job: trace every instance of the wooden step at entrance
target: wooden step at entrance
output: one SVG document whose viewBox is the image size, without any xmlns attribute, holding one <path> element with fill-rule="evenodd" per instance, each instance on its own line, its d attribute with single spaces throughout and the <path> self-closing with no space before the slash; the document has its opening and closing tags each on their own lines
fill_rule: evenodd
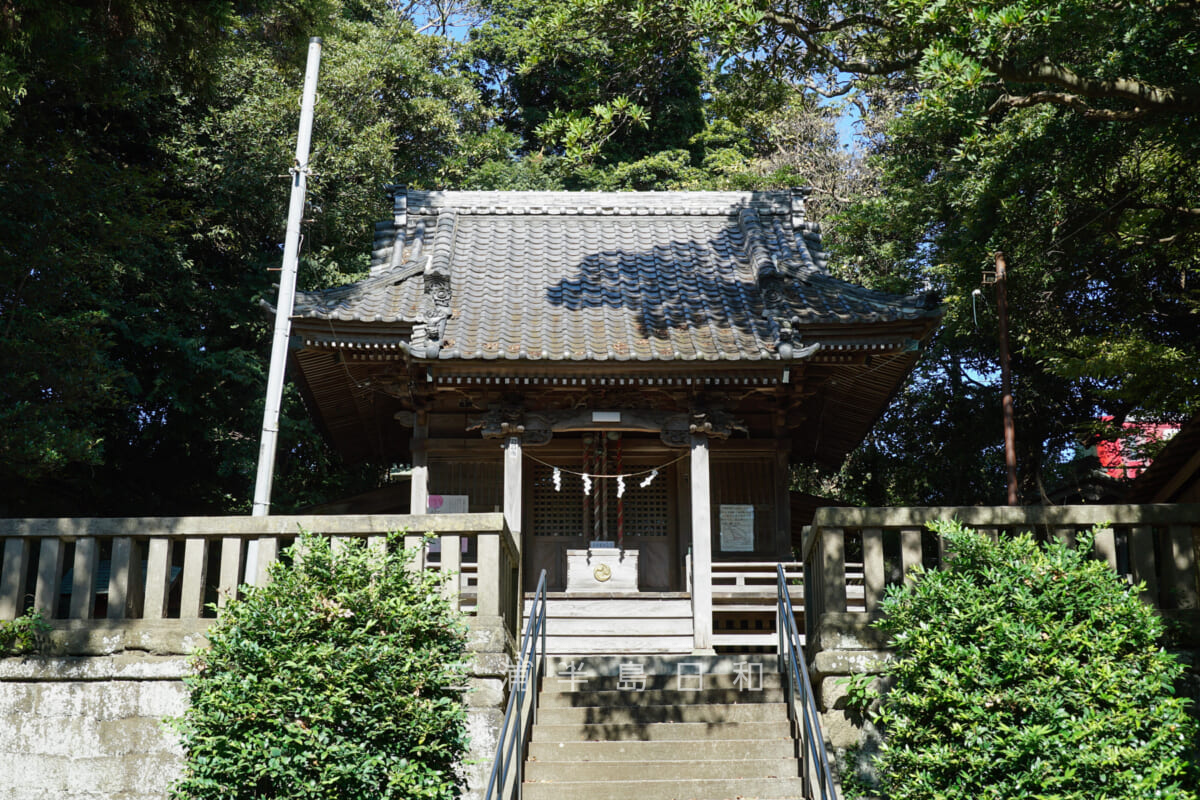
<svg viewBox="0 0 1200 800">
<path fill-rule="evenodd" d="M 692 652 L 693 632 L 691 601 L 686 595 L 678 593 L 643 593 L 612 595 L 588 595 L 552 593 L 547 597 L 547 653 L 552 654 L 685 654 Z M 526 598 L 525 620 L 530 610 L 530 598 Z"/>
<path fill-rule="evenodd" d="M 523 794 L 526 800 L 660 800 L 793 800 L 803 795 L 797 744 L 788 717 L 774 656 L 730 654 L 715 656 L 613 653 L 549 658 L 538 696 L 538 709 L 525 764 Z"/>
</svg>

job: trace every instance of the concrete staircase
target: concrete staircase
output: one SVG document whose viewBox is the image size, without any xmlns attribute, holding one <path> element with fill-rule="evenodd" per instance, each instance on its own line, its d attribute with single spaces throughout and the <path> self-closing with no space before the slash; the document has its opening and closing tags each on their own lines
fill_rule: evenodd
<svg viewBox="0 0 1200 800">
<path fill-rule="evenodd" d="M 624 655 L 551 658 L 539 695 L 537 719 L 530 739 L 523 794 L 526 800 L 780 800 L 803 797 L 800 770 L 774 655 L 672 656 Z M 750 680 L 737 680 L 738 663 L 749 664 L 741 669 Z"/>
</svg>

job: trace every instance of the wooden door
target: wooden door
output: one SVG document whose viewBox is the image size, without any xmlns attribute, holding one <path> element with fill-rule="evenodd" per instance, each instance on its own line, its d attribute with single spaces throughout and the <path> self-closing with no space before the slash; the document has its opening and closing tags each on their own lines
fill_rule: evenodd
<svg viewBox="0 0 1200 800">
<path fill-rule="evenodd" d="M 608 489 L 611 495 L 609 502 L 610 530 L 616 532 L 619 526 L 618 512 L 623 509 L 623 547 L 638 550 L 639 591 L 671 591 L 679 589 L 679 578 L 675 566 L 677 562 L 677 530 L 674 491 L 675 482 L 674 467 L 668 467 L 660 472 L 647 487 L 640 485 L 645 476 L 627 479 L 625 494 L 618 504 L 615 485 Z"/>
<path fill-rule="evenodd" d="M 558 487 L 554 483 L 553 469 L 542 464 L 527 462 L 528 488 L 525 505 L 528 510 L 525 521 L 525 591 L 535 591 L 541 570 L 547 571 L 547 591 L 564 591 L 566 580 L 566 550 L 587 548 L 588 538 L 585 534 L 585 511 L 582 479 L 579 475 L 564 471 L 560 472 Z"/>
<path fill-rule="evenodd" d="M 645 476 L 627 479 L 623 497 L 617 498 L 618 487 L 616 479 L 595 479 L 602 494 L 601 508 L 597 510 L 595 493 L 585 501 L 580 465 L 565 463 L 556 488 L 553 468 L 534 463 L 529 470 L 526 528 L 526 591 L 534 591 L 540 570 L 546 569 L 548 591 L 564 591 L 566 587 L 566 550 L 587 548 L 593 537 L 615 542 L 622 524 L 624 530 L 623 547 L 638 550 L 639 568 L 638 584 L 641 591 L 671 591 L 679 589 L 681 580 L 678 567 L 674 467 L 665 468 L 645 488 L 640 485 Z M 645 468 L 633 465 L 626 470 L 632 472 Z"/>
</svg>

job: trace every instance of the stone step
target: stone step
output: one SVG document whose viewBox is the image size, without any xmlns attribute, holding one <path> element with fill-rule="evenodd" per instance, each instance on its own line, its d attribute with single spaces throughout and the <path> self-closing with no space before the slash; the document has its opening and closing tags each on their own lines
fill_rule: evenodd
<svg viewBox="0 0 1200 800">
<path fill-rule="evenodd" d="M 696 761 L 684 759 L 673 760 L 586 762 L 564 761 L 527 761 L 525 768 L 525 780 L 527 784 L 548 781 L 582 782 L 587 781 L 647 781 L 715 779 L 742 780 L 799 776 L 799 761 L 794 758 L 723 759 L 708 761 Z"/>
<path fill-rule="evenodd" d="M 684 760 L 695 762 L 723 759 L 738 759 L 791 758 L 795 756 L 795 743 L 789 735 L 774 738 L 748 739 L 632 741 L 552 742 L 531 741 L 529 748 L 529 761 L 609 762 L 662 760 L 667 761 Z"/>
<path fill-rule="evenodd" d="M 704 721 L 629 723 L 580 722 L 552 723 L 539 721 L 531 733 L 531 742 L 552 742 L 617 741 L 720 740 L 771 739 L 791 736 L 791 727 L 788 721 L 732 721 L 717 725 Z"/>
<path fill-rule="evenodd" d="M 604 691 L 546 692 L 539 693 L 538 709 L 561 707 L 592 707 L 615 708 L 662 705 L 680 706 L 753 704 L 766 703 L 781 703 L 785 700 L 783 688 L 764 688 L 759 690 L 741 689 L 708 689 L 693 691 L 684 690 Z"/>
<path fill-rule="evenodd" d="M 589 706 L 581 707 L 539 707 L 536 718 L 537 725 L 587 724 L 607 726 L 624 725 L 641 725 L 659 723 L 703 723 L 711 726 L 723 723 L 779 722 L 788 720 L 786 703 L 771 703 L 656 705 L 612 707 Z"/>
<path fill-rule="evenodd" d="M 614 781 L 593 782 L 581 781 L 527 782 L 523 789 L 523 800 L 651 800 L 732 800 L 736 798 L 743 800 L 797 800 L 803 796 L 803 784 L 800 778 L 781 778 L 743 780 L 713 779 L 678 780 Z"/>
<path fill-rule="evenodd" d="M 586 636 L 569 636 L 548 635 L 546 641 L 546 652 L 557 655 L 571 655 L 585 657 L 595 654 L 607 654 L 618 651 L 631 655 L 659 654 L 666 655 L 678 655 L 690 652 L 693 646 L 693 635 L 689 632 L 685 635 L 668 636 L 664 635 L 636 636 L 630 635 Z"/>
<path fill-rule="evenodd" d="M 542 698 L 551 693 L 575 693 L 583 691 L 599 692 L 608 691 L 637 691 L 636 687 L 640 685 L 646 690 L 678 690 L 680 682 L 678 673 L 633 675 L 624 680 L 617 675 L 589 675 L 585 683 L 581 682 L 577 690 L 573 690 L 569 679 L 560 675 L 546 678 L 540 689 Z M 736 690 L 747 685 L 745 679 L 739 682 L 733 672 L 701 675 L 704 689 L 725 689 Z M 756 668 L 748 676 L 754 686 L 760 685 L 764 688 L 777 688 L 783 685 L 783 676 L 773 671 L 764 671 L 760 674 Z M 684 681 L 694 681 L 695 677 L 687 676 Z M 624 683 L 628 688 L 619 688 Z"/>
<path fill-rule="evenodd" d="M 620 676 L 622 665 L 640 665 L 645 675 L 666 675 L 673 676 L 679 674 L 681 664 L 695 664 L 700 666 L 684 668 L 690 673 L 698 669 L 703 676 L 732 675 L 738 670 L 738 663 L 761 664 L 763 675 L 778 672 L 778 660 L 775 654 L 669 655 L 626 654 L 619 655 L 590 654 L 583 656 L 552 655 L 546 659 L 546 673 L 548 677 L 559 677 L 565 672 L 570 673 L 573 667 L 582 676 Z"/>
</svg>

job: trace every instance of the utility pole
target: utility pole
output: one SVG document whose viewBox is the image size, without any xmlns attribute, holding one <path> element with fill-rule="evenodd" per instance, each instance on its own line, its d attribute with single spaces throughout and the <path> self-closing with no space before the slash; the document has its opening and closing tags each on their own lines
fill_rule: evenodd
<svg viewBox="0 0 1200 800">
<path fill-rule="evenodd" d="M 998 251 L 995 255 L 995 281 L 997 292 L 997 298 L 999 329 L 999 350 L 1000 356 L 1005 454 L 1007 473 L 1007 503 L 1011 506 L 1018 506 L 1018 490 L 1016 466 L 1014 410 L 1008 331 L 1008 316 L 1006 282 L 1006 264 L 1004 254 Z"/>
<path fill-rule="evenodd" d="M 300 122 L 293 167 L 289 171 L 292 177 L 291 195 L 277 305 L 274 332 L 253 505 L 252 516 L 266 516 L 269 512 L 279 425 L 280 410 L 297 274 L 300 230 L 305 204 L 309 154 L 322 40 L 317 36 L 310 39 L 302 97 Z"/>
</svg>

